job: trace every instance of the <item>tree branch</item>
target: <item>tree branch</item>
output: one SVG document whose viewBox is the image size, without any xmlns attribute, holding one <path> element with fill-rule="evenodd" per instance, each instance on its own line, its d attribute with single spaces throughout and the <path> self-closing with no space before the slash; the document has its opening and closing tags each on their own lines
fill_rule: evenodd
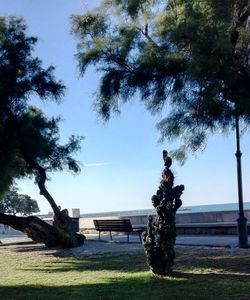
<svg viewBox="0 0 250 300">
<path fill-rule="evenodd" d="M 40 194 L 44 196 L 50 204 L 56 216 L 60 216 L 60 210 L 56 204 L 53 198 L 47 190 L 45 186 L 45 185 L 47 178 L 45 169 L 30 157 L 26 149 L 26 146 L 23 141 L 22 134 L 17 118 L 9 108 L 5 108 L 6 113 L 13 121 L 16 126 L 16 127 L 18 134 L 18 138 L 20 147 L 24 160 L 28 163 L 30 167 L 38 172 L 39 176 L 38 186 L 40 191 Z"/>
<path fill-rule="evenodd" d="M 142 33 L 145 38 L 157 48 L 160 50 L 162 50 L 166 51 L 166 49 L 165 48 L 160 46 L 149 36 L 148 31 L 148 24 L 146 24 L 145 29 L 145 31 L 140 28 L 141 27 L 136 27 L 138 31 Z"/>
<path fill-rule="evenodd" d="M 115 57 L 112 53 L 110 49 L 109 50 L 108 48 L 107 53 L 103 53 L 106 55 L 107 59 L 109 59 L 120 66 L 121 67 L 130 73 L 133 73 L 133 70 L 129 65 L 122 61 L 116 58 Z"/>
<path fill-rule="evenodd" d="M 25 159 L 28 164 L 39 173 L 39 178 L 38 185 L 40 192 L 40 194 L 44 196 L 50 204 L 56 216 L 59 216 L 60 214 L 60 210 L 55 202 L 53 198 L 48 191 L 45 186 L 45 185 L 47 178 L 45 169 L 42 167 L 36 162 L 28 157 L 28 155 L 26 155 L 25 151 L 22 151 Z"/>
</svg>

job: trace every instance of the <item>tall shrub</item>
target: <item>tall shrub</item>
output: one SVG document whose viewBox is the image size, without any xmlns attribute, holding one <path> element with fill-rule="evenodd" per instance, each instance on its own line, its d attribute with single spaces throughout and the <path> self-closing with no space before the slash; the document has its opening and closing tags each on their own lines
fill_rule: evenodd
<svg viewBox="0 0 250 300">
<path fill-rule="evenodd" d="M 175 255 L 174 247 L 176 238 L 176 226 L 175 221 L 176 211 L 181 207 L 182 203 L 180 197 L 182 194 L 184 189 L 184 185 L 179 185 L 174 187 L 174 176 L 170 168 L 173 160 L 168 155 L 168 153 L 165 149 L 163 152 L 164 168 L 162 173 L 160 185 L 155 195 L 152 196 L 152 203 L 156 210 L 157 216 L 155 222 L 151 216 L 148 218 L 148 226 L 147 230 L 143 235 L 143 243 L 148 263 L 153 273 L 164 276 L 172 274 L 173 270 Z"/>
</svg>

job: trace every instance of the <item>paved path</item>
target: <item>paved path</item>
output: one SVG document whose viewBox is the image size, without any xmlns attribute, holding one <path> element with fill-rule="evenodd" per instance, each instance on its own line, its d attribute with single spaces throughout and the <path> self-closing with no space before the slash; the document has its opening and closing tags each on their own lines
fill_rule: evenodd
<svg viewBox="0 0 250 300">
<path fill-rule="evenodd" d="M 217 235 L 209 236 L 211 235 L 183 235 L 177 237 L 176 244 L 179 245 L 201 246 L 220 247 L 237 247 L 238 245 L 238 236 L 230 235 L 225 235 L 221 236 Z M 126 242 L 126 236 L 121 235 L 117 235 L 113 237 L 113 241 Z M 130 238 L 130 242 L 133 243 L 139 243 L 139 239 L 137 235 L 131 235 Z M 110 239 L 109 235 L 101 235 L 101 240 L 110 241 Z M 93 239 L 97 239 L 99 238 L 95 235 L 87 235 L 86 234 L 87 238 Z"/>
<path fill-rule="evenodd" d="M 6 249 L 6 246 L 9 250 L 14 249 L 22 249 L 22 251 L 35 251 L 37 254 L 42 253 L 53 254 L 65 256 L 73 256 L 81 259 L 88 256 L 107 254 L 113 255 L 115 253 L 131 253 L 135 251 L 143 251 L 142 243 L 140 243 L 138 235 L 132 235 L 128 244 L 126 235 L 118 235 L 114 235 L 113 239 L 111 242 L 109 235 L 101 235 L 101 241 L 98 240 L 98 235 L 88 235 L 84 245 L 75 248 L 67 249 L 55 249 L 47 248 L 42 244 L 29 243 L 31 240 L 24 235 L 0 235 L 0 240 L 3 242 L 0 246 L 0 251 Z M 207 236 L 178 236 L 176 243 L 176 245 L 185 246 L 190 246 L 198 251 L 198 247 L 220 247 L 225 250 L 230 251 L 250 251 L 250 249 L 238 249 L 237 244 L 238 236 Z"/>
<path fill-rule="evenodd" d="M 182 236 L 178 236 L 176 242 L 177 245 L 203 246 L 218 247 L 229 247 L 233 248 L 238 246 L 238 236 L 229 235 L 225 235 L 221 236 L 217 235 L 210 236 L 210 235 L 184 235 Z M 31 240 L 26 237 L 26 236 L 22 234 L 14 235 L 0 234 L 0 241 L 5 244 L 6 243 L 13 243 L 18 242 L 18 243 L 27 241 Z M 122 244 L 126 243 L 127 239 L 126 235 L 119 235 L 113 235 L 113 241 L 109 244 L 118 243 L 122 243 Z M 130 235 L 130 244 L 138 244 L 140 243 L 138 235 Z M 98 240 L 98 235 L 88 234 L 86 236 L 87 240 Z M 110 242 L 110 236 L 102 234 L 101 237 L 101 241 Z M 249 242 L 250 244 L 250 237 Z"/>
<path fill-rule="evenodd" d="M 209 236 L 210 235 L 194 236 L 190 236 L 186 235 L 184 236 L 178 236 L 177 239 L 176 244 L 179 245 L 203 246 L 228 247 L 232 248 L 238 246 L 238 236 L 225 235 L 221 236 L 217 235 Z"/>
</svg>

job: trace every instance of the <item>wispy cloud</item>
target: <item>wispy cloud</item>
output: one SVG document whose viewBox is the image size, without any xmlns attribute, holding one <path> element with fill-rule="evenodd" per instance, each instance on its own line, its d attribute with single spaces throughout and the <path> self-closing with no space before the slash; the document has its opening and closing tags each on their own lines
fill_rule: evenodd
<svg viewBox="0 0 250 300">
<path fill-rule="evenodd" d="M 109 165 L 111 164 L 107 162 L 99 162 L 97 163 L 88 163 L 84 164 L 84 167 L 95 167 Z"/>
</svg>

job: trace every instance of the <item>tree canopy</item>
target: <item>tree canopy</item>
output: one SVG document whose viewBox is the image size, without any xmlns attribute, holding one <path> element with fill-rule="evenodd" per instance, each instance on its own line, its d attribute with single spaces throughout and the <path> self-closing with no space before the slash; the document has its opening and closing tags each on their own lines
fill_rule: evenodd
<svg viewBox="0 0 250 300">
<path fill-rule="evenodd" d="M 33 56 L 33 52 L 37 39 L 27 35 L 26 26 L 22 18 L 11 17 L 0 17 L 0 167 L 0 199 L 6 193 L 17 179 L 27 177 L 34 177 L 41 195 L 46 198 L 54 212 L 54 219 L 53 226 L 34 216 L 23 217 L 12 215 L 21 210 L 15 206 L 10 209 L 10 204 L 16 201 L 16 195 L 7 194 L 5 200 L 10 203 L 8 207 L 2 207 L 7 203 L 1 203 L 2 209 L 13 212 L 10 214 L 0 212 L 0 222 L 25 233 L 36 242 L 41 242 L 48 246 L 75 247 L 84 243 L 85 236 L 72 231 L 71 219 L 68 215 L 67 210 L 61 210 L 46 187 L 49 172 L 60 171 L 67 169 L 76 173 L 81 170 L 73 155 L 80 147 L 81 137 L 71 136 L 67 144 L 61 146 L 59 127 L 60 117 L 49 118 L 45 116 L 41 110 L 31 105 L 33 96 L 45 101 L 59 101 L 64 94 L 65 88 L 61 81 L 57 81 L 54 76 L 54 67 L 43 68 L 41 60 Z M 23 196 L 17 197 L 26 199 L 15 204 L 25 203 L 27 207 L 22 208 L 26 210 L 35 209 L 33 200 Z"/>
<path fill-rule="evenodd" d="M 9 200 L 10 194 L 6 194 L 17 178 L 33 177 L 39 188 L 40 194 L 46 198 L 54 212 L 54 219 L 53 226 L 34 216 L 23 217 L 0 212 L 0 222 L 25 233 L 36 242 L 41 242 L 48 246 L 76 247 L 84 243 L 85 236 L 72 231 L 71 220 L 66 210 L 61 210 L 45 186 L 48 178 L 48 172 L 61 171 L 66 168 L 76 173 L 80 171 L 79 165 L 73 156 L 74 152 L 80 149 L 81 137 L 71 136 L 67 144 L 61 146 L 60 141 L 59 125 L 60 117 L 49 118 L 45 116 L 41 110 L 31 105 L 33 95 L 44 101 L 50 100 L 59 101 L 64 94 L 65 88 L 61 81 L 57 81 L 54 76 L 54 67 L 42 68 L 42 61 L 32 55 L 37 39 L 27 35 L 26 26 L 22 18 L 12 17 L 0 17 L 0 166 L 0 198 L 6 195 L 4 199 L 12 201 L 16 200 L 16 195 Z M 27 198 L 25 202 L 20 201 L 16 204 L 25 203 L 29 205 L 24 210 L 34 208 L 32 199 Z M 16 207 L 7 207 L 14 215 L 18 211 Z"/>
<path fill-rule="evenodd" d="M 248 0 L 227 0 L 223 1 L 213 0 L 171 0 L 167 1 L 147 0 L 131 0 L 125 1 L 117 0 L 109 1 L 103 0 L 99 7 L 82 15 L 73 16 L 73 31 L 79 40 L 78 45 L 77 57 L 81 75 L 89 65 L 94 65 L 103 74 L 100 83 L 95 102 L 97 110 L 107 121 L 113 112 L 119 112 L 120 104 L 127 101 L 138 94 L 148 110 L 152 113 L 164 113 L 165 117 L 157 124 L 163 139 L 180 139 L 183 143 L 175 154 L 181 161 L 185 160 L 186 150 L 194 152 L 205 147 L 208 135 L 217 132 L 227 132 L 235 127 L 235 114 L 241 115 L 241 122 L 248 126 L 250 121 L 250 102 L 249 98 L 250 82 L 249 54 L 250 50 L 249 14 L 250 10 Z"/>
<path fill-rule="evenodd" d="M 65 88 L 61 81 L 56 81 L 54 77 L 54 67 L 50 66 L 45 70 L 42 66 L 42 61 L 32 55 L 37 39 L 33 37 L 28 37 L 26 33 L 26 26 L 22 18 L 13 17 L 0 17 L 0 128 L 0 163 L 1 167 L 0 172 L 0 194 L 3 195 L 13 183 L 14 180 L 20 178 L 34 176 L 42 194 L 47 198 L 53 206 L 53 209 L 58 209 L 45 187 L 45 183 L 47 179 L 47 172 L 60 171 L 66 167 L 75 172 L 80 171 L 79 165 L 72 155 L 75 151 L 79 150 L 81 137 L 71 136 L 67 145 L 60 145 L 59 122 L 61 117 L 51 118 L 47 118 L 42 111 L 35 107 L 31 106 L 30 101 L 34 95 L 45 101 L 50 100 L 59 101 L 64 94 Z"/>
<path fill-rule="evenodd" d="M 30 196 L 22 194 L 17 194 L 17 189 L 13 188 L 7 193 L 6 193 L 4 197 L 0 199 L 0 212 L 3 213 L 12 214 L 14 215 L 18 214 L 23 215 L 31 215 L 32 213 L 36 213 L 40 211 L 36 200 L 32 199 L 31 198 Z"/>
</svg>

